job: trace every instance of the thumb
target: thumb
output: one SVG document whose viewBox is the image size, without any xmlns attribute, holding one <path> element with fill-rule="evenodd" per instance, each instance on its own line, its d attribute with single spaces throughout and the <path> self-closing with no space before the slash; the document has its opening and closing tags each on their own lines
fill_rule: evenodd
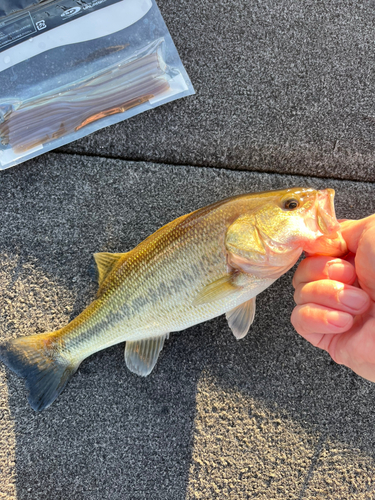
<svg viewBox="0 0 375 500">
<path fill-rule="evenodd" d="M 361 288 L 369 294 L 373 301 L 375 301 L 375 215 L 356 221 L 346 221 L 341 223 L 342 234 L 350 251 L 355 254 L 355 265 L 357 277 Z"/>
<path fill-rule="evenodd" d="M 340 223 L 342 235 L 347 244 L 348 248 L 352 253 L 356 254 L 357 252 L 359 242 L 363 232 L 370 226 L 375 226 L 375 214 L 370 216 L 363 219 L 357 220 L 346 220 Z"/>
</svg>

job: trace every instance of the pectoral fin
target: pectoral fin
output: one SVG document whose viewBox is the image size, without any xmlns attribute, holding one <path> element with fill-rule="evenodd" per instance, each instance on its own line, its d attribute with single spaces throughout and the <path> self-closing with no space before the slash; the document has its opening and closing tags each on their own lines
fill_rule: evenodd
<svg viewBox="0 0 375 500">
<path fill-rule="evenodd" d="M 136 374 L 144 377 L 150 374 L 156 364 L 159 354 L 163 347 L 165 339 L 169 337 L 169 333 L 162 336 L 147 339 L 133 342 L 127 341 L 125 349 L 125 361 L 129 370 Z"/>
<path fill-rule="evenodd" d="M 235 292 L 239 289 L 233 281 L 233 274 L 228 274 L 204 287 L 194 300 L 193 305 L 197 306 L 205 304 L 210 302 L 228 298 Z"/>
<path fill-rule="evenodd" d="M 255 314 L 256 306 L 256 299 L 255 297 L 227 312 L 226 316 L 229 325 L 234 335 L 237 339 L 241 339 L 246 336 L 252 323 L 253 323 Z"/>
</svg>

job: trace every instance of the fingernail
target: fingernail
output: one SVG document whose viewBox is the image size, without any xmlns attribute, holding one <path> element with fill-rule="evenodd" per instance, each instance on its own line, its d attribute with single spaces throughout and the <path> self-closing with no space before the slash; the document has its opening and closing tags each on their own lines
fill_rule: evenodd
<svg viewBox="0 0 375 500">
<path fill-rule="evenodd" d="M 347 325 L 348 325 L 352 318 L 350 314 L 344 312 L 336 311 L 332 311 L 327 313 L 327 321 L 332 325 L 338 327 L 343 328 Z"/>
<path fill-rule="evenodd" d="M 350 282 L 354 280 L 355 276 L 355 270 L 353 266 L 349 263 L 340 259 L 336 259 L 338 260 L 333 260 L 327 263 L 327 271 L 328 277 L 332 280 L 336 280 L 346 282 Z"/>
<path fill-rule="evenodd" d="M 361 309 L 365 305 L 367 301 L 367 297 L 363 294 L 358 291 L 354 290 L 350 290 L 346 289 L 348 290 L 343 290 L 338 293 L 338 299 L 340 303 L 344 305 L 353 309 Z"/>
<path fill-rule="evenodd" d="M 334 260 L 327 263 L 327 272 L 330 279 L 334 279 L 334 278 L 338 273 L 343 271 L 346 267 L 342 260 L 337 259 L 339 260 Z"/>
</svg>

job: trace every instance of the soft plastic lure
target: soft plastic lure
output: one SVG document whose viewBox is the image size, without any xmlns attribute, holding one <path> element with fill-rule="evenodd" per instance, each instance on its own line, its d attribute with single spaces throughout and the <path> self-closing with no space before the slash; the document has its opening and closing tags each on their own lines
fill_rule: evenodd
<svg viewBox="0 0 375 500">
<path fill-rule="evenodd" d="M 153 52 L 142 55 L 130 60 L 125 60 L 88 77 L 84 81 L 75 82 L 56 91 L 20 103 L 4 105 L 2 120 L 0 124 L 0 137 L 3 145 L 10 145 L 15 153 L 22 153 L 78 130 L 93 122 L 117 113 L 122 113 L 151 99 L 165 92 L 170 88 L 166 74 L 166 65 L 159 50 L 160 44 Z"/>
</svg>

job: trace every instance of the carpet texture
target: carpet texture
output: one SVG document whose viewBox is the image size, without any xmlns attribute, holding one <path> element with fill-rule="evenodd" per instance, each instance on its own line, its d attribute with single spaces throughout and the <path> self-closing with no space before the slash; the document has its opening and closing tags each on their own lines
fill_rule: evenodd
<svg viewBox="0 0 375 500">
<path fill-rule="evenodd" d="M 94 299 L 97 287 L 92 277 L 93 252 L 126 252 L 168 221 L 219 199 L 239 193 L 302 185 L 335 188 L 338 218 L 361 218 L 375 212 L 375 101 L 375 1 L 248 0 L 157 0 L 197 94 L 160 107 L 9 170 L 0 172 L 0 340 L 58 329 L 80 313 Z M 375 385 L 365 381 L 296 335 L 289 318 L 294 306 L 291 270 L 257 298 L 257 315 L 249 335 L 237 342 L 223 316 L 170 336 L 150 377 L 140 379 L 125 367 L 123 343 L 87 358 L 57 401 L 43 413 L 35 413 L 27 403 L 24 382 L 0 363 L 0 500 L 206 500 L 219 499 L 242 500 L 373 500 L 375 496 L 375 439 L 374 416 Z"/>
<path fill-rule="evenodd" d="M 192 3 L 181 0 L 159 0 L 158 4 L 194 86 L 198 94 L 159 108 L 64 147 L 63 151 L 177 164 L 187 164 L 296 174 L 374 181 L 375 148 L 374 143 L 375 119 L 375 71 L 373 62 L 375 57 L 374 1 L 344 2 L 337 0 L 282 0 L 278 2 L 271 0 L 198 0 Z"/>
<path fill-rule="evenodd" d="M 110 499 L 265 499 L 373 499 L 375 492 L 375 439 L 373 409 L 375 386 L 330 360 L 327 354 L 312 347 L 295 333 L 289 321 L 293 303 L 292 270 L 258 297 L 256 319 L 247 338 L 236 342 L 223 316 L 170 336 L 151 375 L 144 379 L 130 373 L 123 362 L 123 343 L 96 354 L 85 361 L 54 405 L 37 414 L 27 404 L 24 381 L 0 365 L 0 468 L 2 476 L 0 498 L 23 500 Z M 359 218 L 375 212 L 374 189 L 370 183 L 230 170 L 157 164 L 53 153 L 0 173 L 0 339 L 59 329 L 94 299 L 97 285 L 89 276 L 94 251 L 126 252 L 166 222 L 215 200 L 239 193 L 299 185 L 335 188 L 337 215 L 341 218 Z"/>
</svg>

